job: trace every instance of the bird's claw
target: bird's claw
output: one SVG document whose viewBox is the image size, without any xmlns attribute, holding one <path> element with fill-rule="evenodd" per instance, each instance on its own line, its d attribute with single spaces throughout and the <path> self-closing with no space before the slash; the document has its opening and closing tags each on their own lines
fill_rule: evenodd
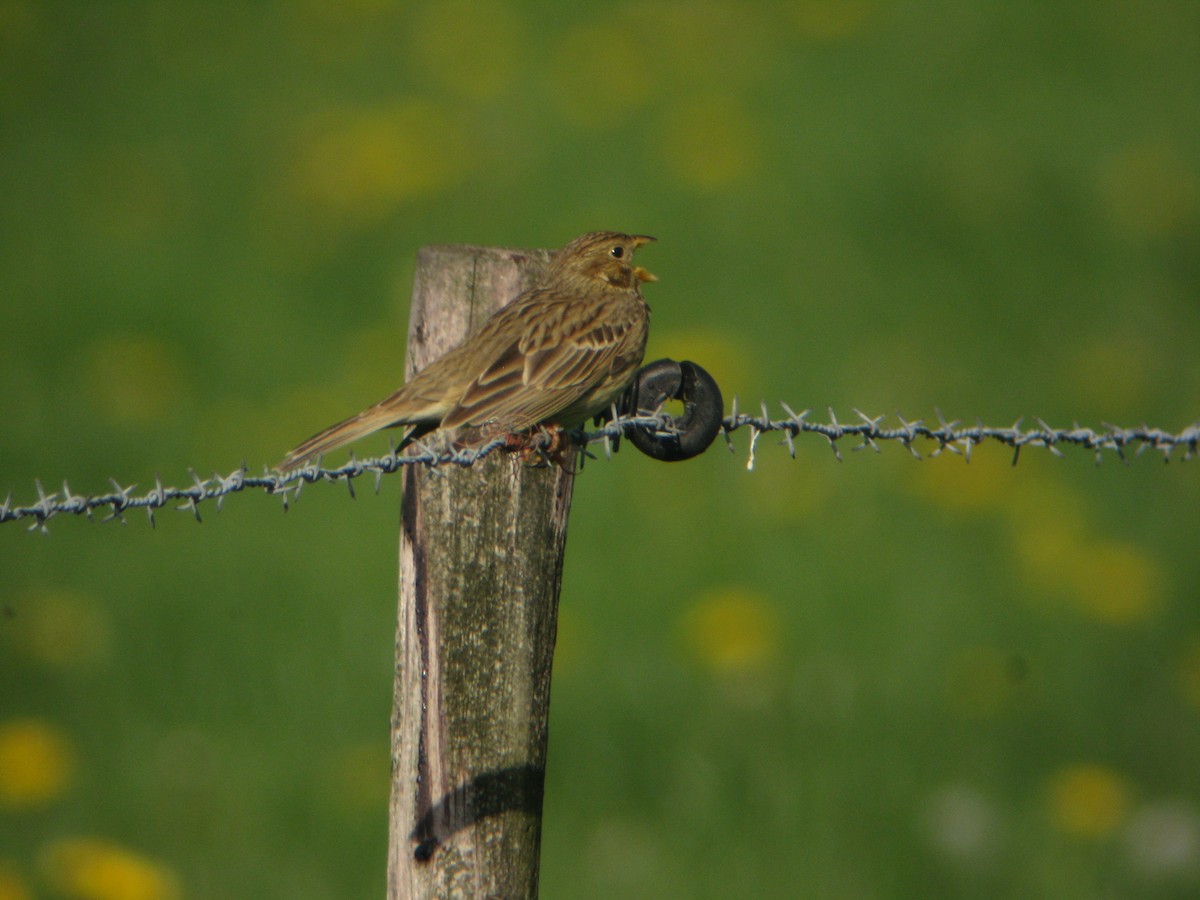
<svg viewBox="0 0 1200 900">
<path fill-rule="evenodd" d="M 567 470 L 569 463 L 573 463 L 578 453 L 579 448 L 570 431 L 557 424 L 536 426 L 524 431 L 505 435 L 504 451 L 518 454 L 522 463 L 528 466 L 538 468 L 558 465 Z"/>
</svg>

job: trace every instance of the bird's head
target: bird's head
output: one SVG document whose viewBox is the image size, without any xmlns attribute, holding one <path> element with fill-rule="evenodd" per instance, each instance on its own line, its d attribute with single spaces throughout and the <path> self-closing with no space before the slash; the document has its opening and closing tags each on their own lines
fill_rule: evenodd
<svg viewBox="0 0 1200 900">
<path fill-rule="evenodd" d="M 643 235 L 632 235 L 615 232 L 601 231 L 586 234 L 572 241 L 553 255 L 545 276 L 547 281 L 563 281 L 583 287 L 598 280 L 618 288 L 637 291 L 641 283 L 656 281 L 656 276 L 639 266 L 633 265 L 634 252 L 639 247 L 656 239 Z"/>
</svg>

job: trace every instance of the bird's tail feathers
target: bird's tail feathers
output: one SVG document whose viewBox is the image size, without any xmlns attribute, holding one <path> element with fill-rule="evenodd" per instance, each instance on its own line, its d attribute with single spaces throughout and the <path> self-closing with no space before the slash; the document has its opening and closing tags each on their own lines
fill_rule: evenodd
<svg viewBox="0 0 1200 900">
<path fill-rule="evenodd" d="M 275 468 L 283 474 L 302 466 L 322 455 L 384 428 L 404 423 L 396 421 L 395 413 L 379 407 L 373 407 L 328 428 L 311 437 L 288 453 L 284 460 Z M 415 429 L 415 425 L 408 425 L 401 440 L 401 444 Z"/>
</svg>

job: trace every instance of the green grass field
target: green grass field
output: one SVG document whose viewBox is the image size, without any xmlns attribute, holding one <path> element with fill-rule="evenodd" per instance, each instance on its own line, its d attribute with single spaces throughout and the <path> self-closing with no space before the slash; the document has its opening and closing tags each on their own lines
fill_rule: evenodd
<svg viewBox="0 0 1200 900">
<path fill-rule="evenodd" d="M 235 468 L 271 464 L 303 437 L 389 393 L 400 381 L 414 254 L 425 243 L 553 247 L 600 227 L 657 235 L 638 259 L 662 279 L 645 290 L 654 312 L 649 357 L 693 358 L 746 407 L 774 404 L 937 419 L 1161 426 L 1174 432 L 1200 419 L 1200 13 L 1191 0 L 1120 3 L 838 0 L 584 4 L 525 2 L 79 3 L 0 0 L 0 499 L 36 500 L 34 479 L 88 493 Z M 589 465 L 577 482 L 562 599 L 543 840 L 542 895 L 549 898 L 1185 898 L 1200 892 L 1200 464 L 1026 451 L 1016 468 L 998 445 L 916 462 L 898 445 L 836 459 L 819 437 L 799 438 L 797 460 L 765 435 L 748 473 L 744 432 L 688 464 L 657 464 L 632 449 Z M 55 518 L 46 536 L 0 525 L 0 899 L 163 900 L 170 898 L 378 898 L 384 890 L 399 479 L 379 494 L 315 486 L 285 515 L 274 497 L 237 495 L 197 526 L 186 513 L 105 525 Z"/>
</svg>

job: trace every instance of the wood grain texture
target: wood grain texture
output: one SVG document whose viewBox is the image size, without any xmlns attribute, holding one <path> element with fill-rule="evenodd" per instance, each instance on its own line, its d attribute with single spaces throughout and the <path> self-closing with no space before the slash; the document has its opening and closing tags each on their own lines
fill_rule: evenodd
<svg viewBox="0 0 1200 900">
<path fill-rule="evenodd" d="M 494 453 L 473 467 L 430 470 L 412 465 L 405 470 L 400 547 L 400 583 L 392 735 L 392 789 L 390 810 L 388 898 L 536 897 L 552 656 L 573 476 L 559 467 L 532 469 L 510 454 Z M 549 253 L 460 246 L 433 246 L 419 253 L 410 323 L 407 371 L 409 375 L 451 348 L 533 281 Z"/>
</svg>

